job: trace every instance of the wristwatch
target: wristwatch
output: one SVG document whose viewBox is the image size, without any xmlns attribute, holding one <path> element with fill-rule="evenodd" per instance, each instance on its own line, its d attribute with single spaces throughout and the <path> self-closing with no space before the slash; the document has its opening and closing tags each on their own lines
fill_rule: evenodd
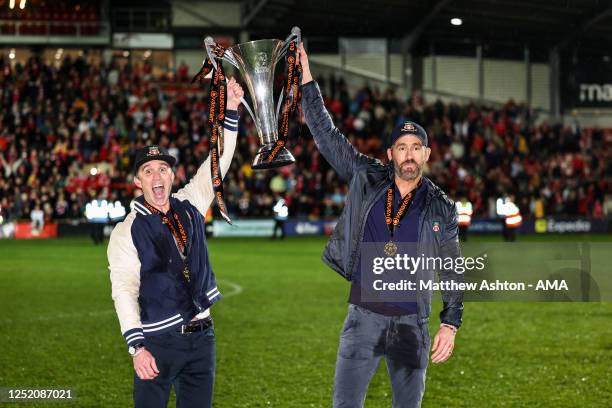
<svg viewBox="0 0 612 408">
<path fill-rule="evenodd" d="M 144 344 L 142 343 L 138 343 L 128 348 L 128 353 L 133 357 L 138 353 L 140 349 L 144 348 Z"/>
</svg>

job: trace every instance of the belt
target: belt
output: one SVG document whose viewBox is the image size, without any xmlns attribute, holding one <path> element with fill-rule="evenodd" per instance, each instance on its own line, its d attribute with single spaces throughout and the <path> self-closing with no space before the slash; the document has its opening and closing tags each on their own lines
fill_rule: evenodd
<svg viewBox="0 0 612 408">
<path fill-rule="evenodd" d="M 192 321 L 185 325 L 178 326 L 176 331 L 182 334 L 192 333 L 206 330 L 214 324 L 211 316 L 201 319 L 195 321 Z"/>
</svg>

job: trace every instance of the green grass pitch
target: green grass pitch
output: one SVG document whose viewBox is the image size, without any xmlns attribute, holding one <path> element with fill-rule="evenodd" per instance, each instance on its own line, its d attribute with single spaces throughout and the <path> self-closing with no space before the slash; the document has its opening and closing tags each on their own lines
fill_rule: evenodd
<svg viewBox="0 0 612 408">
<path fill-rule="evenodd" d="M 282 242 L 263 239 L 214 239 L 210 241 L 210 252 L 221 290 L 227 296 L 213 308 L 217 341 L 217 377 L 215 387 L 215 407 L 330 407 L 335 359 L 340 329 L 345 315 L 348 284 L 320 261 L 325 238 L 293 238 Z M 126 407 L 131 405 L 132 368 L 111 302 L 105 247 L 94 247 L 87 239 L 62 239 L 50 241 L 0 241 L 0 387 L 74 388 L 77 400 L 70 407 Z M 612 303 L 466 303 L 463 326 L 458 334 L 453 358 L 446 363 L 429 367 L 423 407 L 612 407 L 611 369 L 612 357 Z M 390 387 L 383 362 L 369 388 L 366 407 L 391 407 Z M 436 302 L 431 327 L 433 337 L 440 305 Z M 593 240 L 612 242 L 612 236 L 591 236 Z M 30 403 L 23 406 L 51 406 L 47 403 Z"/>
</svg>

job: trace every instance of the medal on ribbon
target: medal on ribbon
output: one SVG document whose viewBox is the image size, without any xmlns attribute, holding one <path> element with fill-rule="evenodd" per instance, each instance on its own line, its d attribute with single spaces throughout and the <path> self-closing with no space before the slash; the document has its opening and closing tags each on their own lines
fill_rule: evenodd
<svg viewBox="0 0 612 408">
<path fill-rule="evenodd" d="M 415 189 L 404 196 L 400 203 L 396 214 L 393 216 L 393 202 L 395 187 L 395 183 L 392 184 L 387 190 L 385 213 L 385 222 L 390 234 L 390 240 L 385 244 L 384 249 L 385 256 L 394 257 L 397 253 L 398 247 L 396 242 L 394 242 L 394 233 L 396 228 L 402 219 L 406 214 L 408 209 L 412 203 L 416 191 L 420 186 L 422 182 L 422 178 Z"/>
</svg>

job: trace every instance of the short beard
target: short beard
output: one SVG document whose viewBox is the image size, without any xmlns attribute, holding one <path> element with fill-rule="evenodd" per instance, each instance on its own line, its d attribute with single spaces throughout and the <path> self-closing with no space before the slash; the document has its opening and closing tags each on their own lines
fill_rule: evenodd
<svg viewBox="0 0 612 408">
<path fill-rule="evenodd" d="M 418 165 L 418 163 L 413 160 L 408 160 L 403 163 L 399 164 L 394 161 L 394 165 L 395 175 L 401 179 L 405 181 L 413 181 L 420 177 L 422 173 L 422 167 Z M 415 165 L 416 169 L 413 171 L 402 171 L 402 165 L 407 163 L 411 163 Z"/>
</svg>

